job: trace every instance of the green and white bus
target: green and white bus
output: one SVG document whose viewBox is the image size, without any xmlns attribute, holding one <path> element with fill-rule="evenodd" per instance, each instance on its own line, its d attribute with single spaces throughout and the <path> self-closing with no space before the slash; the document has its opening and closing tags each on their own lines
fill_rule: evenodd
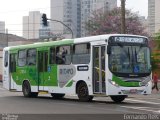
<svg viewBox="0 0 160 120">
<path fill-rule="evenodd" d="M 143 94 L 141 95 L 151 94 L 151 72 L 150 53 L 150 49 L 148 45 L 148 38 L 143 36 L 122 34 L 106 34 L 108 35 L 103 35 L 80 38 L 59 40 L 59 41 L 44 42 L 32 44 L 9 47 L 4 48 L 3 55 L 4 62 L 3 63 L 3 85 L 5 89 L 16 91 L 22 91 L 25 97 L 37 97 L 38 93 L 43 92 L 50 93 L 52 97 L 57 98 L 61 98 L 65 95 L 77 95 L 80 101 L 88 101 L 92 100 L 94 96 L 110 96 L 113 101 L 117 102 L 121 102 L 130 94 Z"/>
</svg>

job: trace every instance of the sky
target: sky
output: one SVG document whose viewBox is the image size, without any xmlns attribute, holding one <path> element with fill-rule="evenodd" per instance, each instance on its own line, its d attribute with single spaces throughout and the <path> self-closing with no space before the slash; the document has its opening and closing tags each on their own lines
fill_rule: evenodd
<svg viewBox="0 0 160 120">
<path fill-rule="evenodd" d="M 50 17 L 50 0 L 0 0 L 0 21 L 5 21 L 5 28 L 8 29 L 8 33 L 15 34 L 21 36 L 22 36 L 22 20 L 23 16 L 27 16 L 29 15 L 29 11 L 39 11 L 42 13 L 46 13 L 48 18 Z M 148 0 L 126 0 L 126 7 L 127 9 L 131 9 L 134 12 L 139 12 L 139 15 L 147 17 L 148 15 Z M 118 1 L 118 6 L 120 6 L 120 0 L 116 0 Z"/>
</svg>

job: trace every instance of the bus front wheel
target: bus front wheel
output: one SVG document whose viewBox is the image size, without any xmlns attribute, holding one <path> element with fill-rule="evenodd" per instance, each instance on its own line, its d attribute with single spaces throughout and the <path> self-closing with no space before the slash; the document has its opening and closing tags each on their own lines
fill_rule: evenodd
<svg viewBox="0 0 160 120">
<path fill-rule="evenodd" d="M 127 96 L 125 95 L 117 95 L 113 96 L 110 96 L 111 98 L 114 102 L 119 103 L 123 101 Z"/>
<path fill-rule="evenodd" d="M 77 88 L 77 92 L 79 100 L 84 102 L 91 101 L 92 101 L 93 97 L 94 96 L 90 96 L 88 91 L 88 87 L 87 87 L 86 83 L 82 82 L 80 83 L 79 84 Z"/>
</svg>

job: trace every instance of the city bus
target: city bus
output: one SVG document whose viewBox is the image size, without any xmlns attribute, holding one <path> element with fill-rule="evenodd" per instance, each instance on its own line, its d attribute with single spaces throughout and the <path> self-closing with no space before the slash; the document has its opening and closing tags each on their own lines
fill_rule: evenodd
<svg viewBox="0 0 160 120">
<path fill-rule="evenodd" d="M 21 91 L 25 97 L 37 97 L 39 92 L 45 92 L 49 94 L 54 98 L 58 99 L 62 98 L 66 95 L 77 95 L 80 101 L 91 101 L 93 97 L 100 96 L 109 96 L 115 102 L 122 102 L 128 95 L 133 94 L 139 94 L 144 95 L 151 94 L 151 70 L 150 53 L 150 49 L 148 43 L 148 38 L 143 36 L 136 35 L 120 34 L 105 34 L 107 35 L 102 35 L 79 38 L 71 39 L 65 39 L 57 41 L 43 42 L 25 45 L 21 45 L 9 47 L 4 48 L 3 53 L 3 87 L 11 91 Z"/>
</svg>

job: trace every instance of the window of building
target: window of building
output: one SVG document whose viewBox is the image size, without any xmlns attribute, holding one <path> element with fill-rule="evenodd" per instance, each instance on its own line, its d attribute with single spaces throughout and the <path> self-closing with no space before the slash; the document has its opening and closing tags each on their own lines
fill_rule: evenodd
<svg viewBox="0 0 160 120">
<path fill-rule="evenodd" d="M 78 44 L 73 46 L 73 50 L 72 63 L 75 64 L 88 64 L 90 61 L 90 44 L 88 43 L 84 43 L 86 44 Z"/>
</svg>

